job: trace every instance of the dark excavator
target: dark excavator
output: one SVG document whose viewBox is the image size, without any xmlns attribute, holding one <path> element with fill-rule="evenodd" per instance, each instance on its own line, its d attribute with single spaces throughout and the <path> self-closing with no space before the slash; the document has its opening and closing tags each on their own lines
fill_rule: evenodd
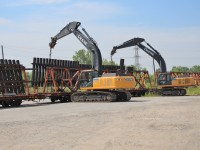
<svg viewBox="0 0 200 150">
<path fill-rule="evenodd" d="M 137 37 L 127 41 L 117 46 L 114 46 L 111 52 L 111 57 L 116 53 L 117 49 L 120 49 L 133 46 L 137 46 L 149 55 L 154 59 L 156 60 L 160 67 L 160 73 L 158 74 L 157 83 L 157 84 L 159 88 L 159 94 L 164 95 L 168 95 L 179 96 L 179 95 L 183 96 L 186 94 L 186 90 L 185 88 L 196 85 L 195 81 L 193 77 L 172 77 L 170 73 L 167 72 L 166 64 L 165 61 L 159 52 L 153 48 L 150 44 L 145 41 L 145 39 Z M 142 42 L 146 43 L 147 47 L 142 44 Z"/>
<path fill-rule="evenodd" d="M 78 29 L 81 24 L 80 22 L 71 22 L 65 26 L 57 35 L 51 38 L 51 42 L 49 44 L 50 48 L 54 48 L 56 44 L 57 40 L 61 39 L 61 38 L 70 34 L 73 33 L 84 46 L 91 52 L 92 60 L 92 68 L 89 70 L 82 70 L 77 80 L 77 84 L 76 84 L 72 95 L 71 96 L 71 101 L 76 102 L 87 102 L 100 101 L 98 102 L 106 101 L 110 102 L 115 101 L 129 101 L 131 98 L 131 94 L 126 90 L 135 86 L 135 81 L 133 77 L 131 76 L 124 76 L 109 74 L 102 74 L 102 58 L 100 50 L 97 45 L 97 44 L 93 38 L 88 34 L 84 28 L 81 29 L 84 33 L 84 34 Z"/>
</svg>

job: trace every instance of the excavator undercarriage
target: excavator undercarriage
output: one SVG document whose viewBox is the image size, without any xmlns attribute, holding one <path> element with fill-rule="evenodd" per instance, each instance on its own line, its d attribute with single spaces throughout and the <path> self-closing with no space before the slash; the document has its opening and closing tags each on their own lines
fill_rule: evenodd
<svg viewBox="0 0 200 150">
<path fill-rule="evenodd" d="M 130 92 L 126 91 L 86 91 L 82 92 L 77 92 L 72 94 L 71 97 L 71 101 L 74 102 L 119 102 L 128 101 L 131 99 L 131 95 Z"/>
<path fill-rule="evenodd" d="M 186 89 L 182 88 L 164 88 L 162 89 L 158 89 L 157 93 L 158 95 L 167 96 L 185 96 L 186 94 Z"/>
</svg>

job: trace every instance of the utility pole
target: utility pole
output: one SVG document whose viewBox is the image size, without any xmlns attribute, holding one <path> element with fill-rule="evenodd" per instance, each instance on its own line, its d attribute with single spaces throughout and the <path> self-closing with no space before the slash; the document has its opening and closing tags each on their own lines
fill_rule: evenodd
<svg viewBox="0 0 200 150">
<path fill-rule="evenodd" d="M 156 72 L 155 66 L 154 57 L 153 59 L 153 63 L 154 75 Z"/>
<path fill-rule="evenodd" d="M 2 53 L 2 58 L 4 61 L 4 56 L 3 45 L 1 45 Z"/>
<path fill-rule="evenodd" d="M 138 51 L 139 49 L 136 45 L 135 48 L 135 57 L 134 55 L 135 61 L 135 66 L 138 71 L 140 68 L 139 60 L 139 56 Z"/>
</svg>

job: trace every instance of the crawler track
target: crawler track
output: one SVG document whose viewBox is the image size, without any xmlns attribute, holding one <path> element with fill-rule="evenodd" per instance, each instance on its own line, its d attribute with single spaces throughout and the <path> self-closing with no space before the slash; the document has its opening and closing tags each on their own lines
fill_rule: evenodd
<svg viewBox="0 0 200 150">
<path fill-rule="evenodd" d="M 85 91 L 83 92 L 77 92 L 72 94 L 71 97 L 71 101 L 74 102 L 108 102 L 125 101 L 129 101 L 131 99 L 131 95 L 130 92 L 126 91 Z"/>
<path fill-rule="evenodd" d="M 176 88 L 174 89 L 163 89 L 159 91 L 159 94 L 165 96 L 185 96 L 186 94 L 186 90 L 181 88 L 182 89 Z"/>
</svg>

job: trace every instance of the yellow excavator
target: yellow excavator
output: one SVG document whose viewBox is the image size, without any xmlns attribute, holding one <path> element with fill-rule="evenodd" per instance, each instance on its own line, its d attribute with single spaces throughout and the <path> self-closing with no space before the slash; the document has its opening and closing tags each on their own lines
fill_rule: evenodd
<svg viewBox="0 0 200 150">
<path fill-rule="evenodd" d="M 186 90 L 185 88 L 196 85 L 194 78 L 189 76 L 175 77 L 174 77 L 169 73 L 167 71 L 166 65 L 165 61 L 159 52 L 153 48 L 150 44 L 145 41 L 145 39 L 141 38 L 134 38 L 132 39 L 127 41 L 117 46 L 114 46 L 111 52 L 111 57 L 116 53 L 117 49 L 125 48 L 128 47 L 133 46 L 137 46 L 149 55 L 154 59 L 156 60 L 160 67 L 160 73 L 158 74 L 157 81 L 158 88 L 158 93 L 162 95 L 182 96 L 186 95 Z M 147 47 L 142 44 L 142 42 L 146 43 Z"/>
<path fill-rule="evenodd" d="M 71 97 L 71 101 L 76 102 L 91 102 L 95 101 L 102 102 L 125 101 L 129 101 L 131 98 L 131 93 L 126 89 L 130 89 L 134 87 L 136 83 L 134 77 L 132 76 L 119 75 L 114 73 L 110 73 L 102 74 L 102 58 L 100 50 L 97 45 L 97 44 L 92 37 L 88 34 L 84 28 L 82 28 L 83 33 L 77 28 L 82 24 L 79 22 L 71 22 L 65 26 L 57 35 L 51 38 L 51 42 L 49 44 L 51 50 L 56 44 L 57 40 L 61 39 L 61 38 L 70 34 L 73 33 L 84 46 L 91 52 L 92 58 L 92 68 L 89 70 L 82 70 L 79 75 L 72 94 Z"/>
</svg>

